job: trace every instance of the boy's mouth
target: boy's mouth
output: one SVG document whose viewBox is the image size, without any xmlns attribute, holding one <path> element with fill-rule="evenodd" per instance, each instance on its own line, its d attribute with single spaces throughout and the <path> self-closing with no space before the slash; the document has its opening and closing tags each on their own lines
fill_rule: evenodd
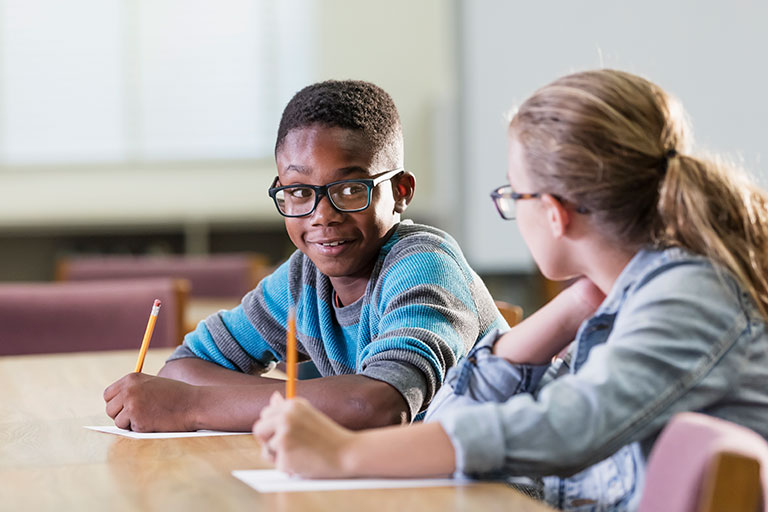
<svg viewBox="0 0 768 512">
<path fill-rule="evenodd" d="M 315 246 L 318 252 L 327 256 L 336 256 L 347 250 L 347 247 L 351 244 L 353 240 L 347 239 L 333 239 L 331 240 L 328 239 L 324 240 L 317 240 L 308 242 Z"/>
</svg>

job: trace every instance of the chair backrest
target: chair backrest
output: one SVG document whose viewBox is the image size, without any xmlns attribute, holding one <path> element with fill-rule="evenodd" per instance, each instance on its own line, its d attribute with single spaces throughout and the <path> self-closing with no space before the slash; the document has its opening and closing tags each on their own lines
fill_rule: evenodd
<svg viewBox="0 0 768 512">
<path fill-rule="evenodd" d="M 154 299 L 162 300 L 161 311 L 157 319 L 151 343 L 153 347 L 171 347 L 179 344 L 184 333 L 182 325 L 186 296 L 189 286 L 187 281 L 167 278 L 151 278 L 147 279 L 58 283 L 17 283 L 0 285 L 0 355 L 11 355 L 125 349 L 139 349 Z"/>
<path fill-rule="evenodd" d="M 495 303 L 500 312 L 509 325 L 511 327 L 522 321 L 523 315 L 523 310 L 521 307 L 507 302 L 496 300 Z"/>
<path fill-rule="evenodd" d="M 758 434 L 742 426 L 703 414 L 686 412 L 675 415 L 662 432 L 654 446 L 649 457 L 643 494 L 638 511 L 643 512 L 754 512 L 758 510 L 768 511 L 765 497 L 768 492 L 768 442 Z"/>
<path fill-rule="evenodd" d="M 190 283 L 190 298 L 206 298 L 241 297 L 256 286 L 259 280 L 269 273 L 270 268 L 266 257 L 258 254 L 242 253 L 201 256 L 90 256 L 72 257 L 58 261 L 55 278 L 60 281 L 81 281 L 86 280 L 155 277 L 169 277 L 187 279 Z"/>
</svg>

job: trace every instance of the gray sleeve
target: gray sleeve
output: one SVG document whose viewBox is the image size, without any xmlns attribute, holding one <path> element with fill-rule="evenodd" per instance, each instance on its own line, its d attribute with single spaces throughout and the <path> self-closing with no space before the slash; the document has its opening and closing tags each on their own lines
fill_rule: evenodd
<svg viewBox="0 0 768 512">
<path fill-rule="evenodd" d="M 389 382 L 396 388 L 402 384 L 390 381 L 392 375 L 384 375 L 372 368 L 384 361 L 397 362 L 392 367 L 417 369 L 424 377 L 416 380 L 407 372 L 407 380 L 421 388 L 418 392 L 411 387 L 406 398 L 414 415 L 424 410 L 440 387 L 447 372 L 475 343 L 481 334 L 478 306 L 472 293 L 470 278 L 453 256 L 434 243 L 415 242 L 392 250 L 385 260 L 372 302 L 379 318 L 377 335 L 367 346 L 360 367 L 360 374 L 367 375 L 375 370 L 375 378 Z M 493 306 L 489 296 L 487 302 Z"/>
<path fill-rule="evenodd" d="M 275 359 L 279 358 L 284 352 L 285 336 L 285 319 L 287 315 L 287 307 L 279 307 L 284 304 L 288 304 L 291 291 L 289 287 L 289 277 L 292 272 L 297 274 L 295 267 L 301 266 L 301 258 L 294 256 L 259 283 L 255 289 L 245 295 L 240 305 L 230 310 L 222 310 L 209 316 L 192 331 L 186 335 L 182 346 L 171 356 L 171 360 L 187 357 L 197 357 L 243 373 L 256 374 L 266 371 Z"/>
<path fill-rule="evenodd" d="M 439 419 L 455 447 L 457 470 L 472 474 L 503 470 L 512 475 L 572 474 L 604 459 L 625 445 L 655 435 L 675 413 L 686 410 L 701 410 L 717 402 L 730 391 L 744 361 L 747 346 L 750 342 L 747 316 L 716 274 L 689 270 L 678 277 L 687 283 L 681 287 L 679 280 L 647 287 L 636 292 L 624 305 L 605 344 L 593 348 L 584 364 L 576 374 L 565 375 L 541 387 L 537 396 L 522 393 L 503 403 L 486 403 L 454 410 Z"/>
<path fill-rule="evenodd" d="M 415 366 L 402 361 L 380 360 L 367 365 L 361 375 L 390 384 L 401 393 L 408 404 L 411 422 L 416 417 L 425 401 L 425 392 L 427 386 L 423 372 Z"/>
<path fill-rule="evenodd" d="M 170 355 L 166 361 L 167 362 L 179 359 L 188 358 L 193 357 L 194 358 L 198 357 L 190 350 L 188 346 L 183 344 L 178 346 L 174 352 Z"/>
</svg>

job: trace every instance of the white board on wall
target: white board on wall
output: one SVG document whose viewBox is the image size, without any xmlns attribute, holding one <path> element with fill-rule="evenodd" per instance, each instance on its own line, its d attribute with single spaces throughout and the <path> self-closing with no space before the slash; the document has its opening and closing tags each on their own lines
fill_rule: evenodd
<svg viewBox="0 0 768 512">
<path fill-rule="evenodd" d="M 485 0 L 481 2 L 465 0 L 459 1 L 461 40 L 464 221 L 462 243 L 472 265 L 481 272 L 530 271 L 534 265 L 514 223 L 501 220 L 490 201 L 489 192 L 506 181 L 506 113 L 541 86 L 568 72 L 604 67 L 617 68 L 643 75 L 681 99 L 693 123 L 697 147 L 742 158 L 746 167 L 759 177 L 765 165 L 760 158 L 768 149 L 768 64 L 767 4 L 755 2 L 679 1 L 648 0 L 642 3 L 605 0 L 582 2 Z"/>
</svg>

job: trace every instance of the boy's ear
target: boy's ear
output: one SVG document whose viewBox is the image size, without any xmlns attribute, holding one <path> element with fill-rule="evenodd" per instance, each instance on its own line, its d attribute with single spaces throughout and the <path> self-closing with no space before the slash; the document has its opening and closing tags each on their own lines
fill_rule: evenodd
<svg viewBox="0 0 768 512">
<path fill-rule="evenodd" d="M 550 227 L 551 233 L 555 238 L 560 238 L 565 235 L 571 220 L 571 214 L 557 198 L 549 194 L 543 194 L 540 199 L 545 206 L 545 212 L 547 224 Z"/>
<path fill-rule="evenodd" d="M 396 213 L 403 213 L 413 198 L 415 190 L 415 176 L 410 172 L 406 171 L 392 179 L 392 182 L 395 201 L 395 207 L 394 209 Z"/>
</svg>

